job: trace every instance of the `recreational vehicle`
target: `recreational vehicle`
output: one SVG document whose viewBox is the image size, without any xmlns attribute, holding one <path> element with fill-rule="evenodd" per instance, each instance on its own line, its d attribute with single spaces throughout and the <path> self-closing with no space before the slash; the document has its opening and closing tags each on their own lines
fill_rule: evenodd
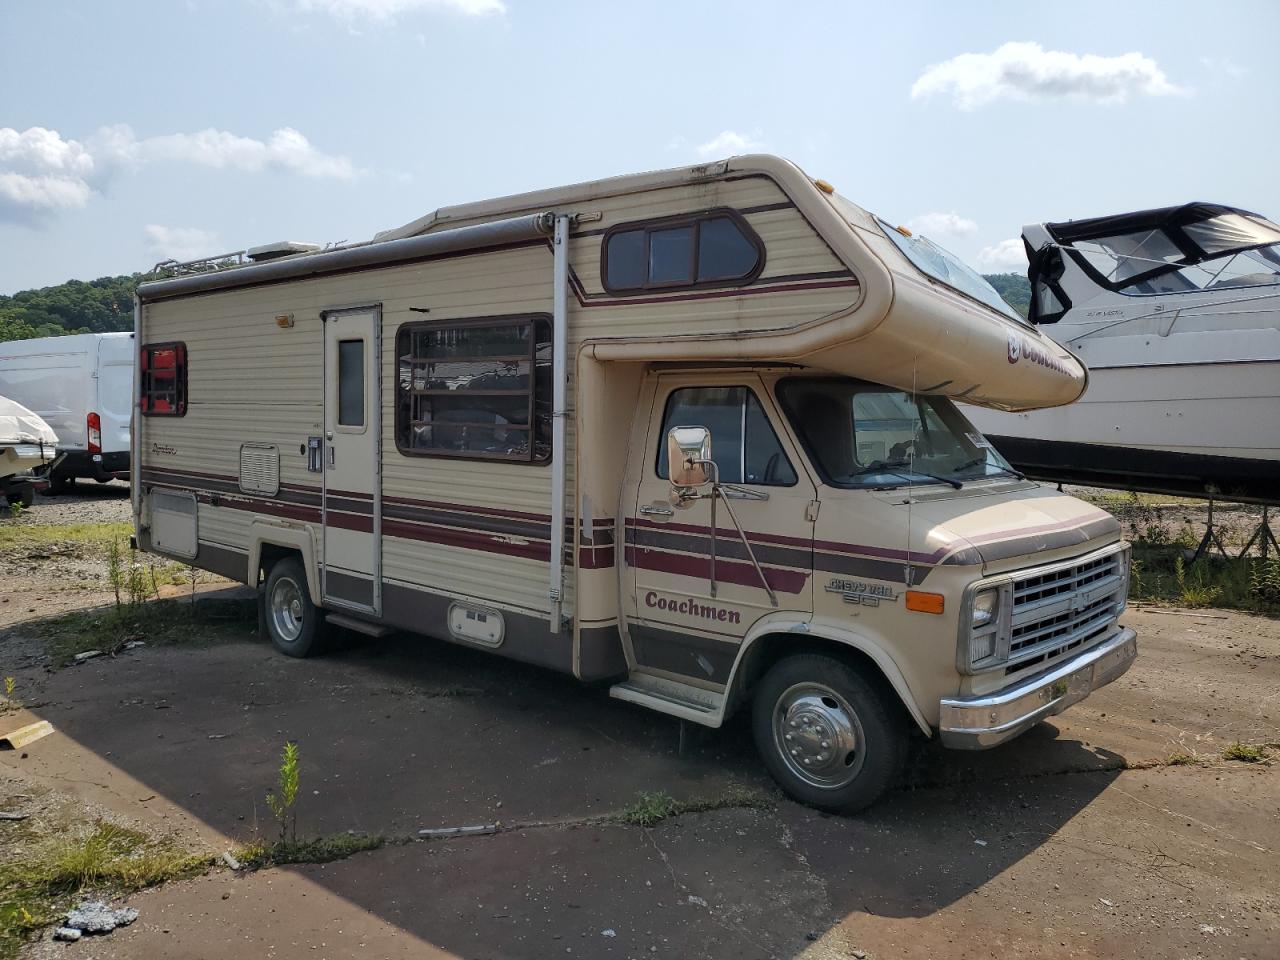
<svg viewBox="0 0 1280 960">
<path fill-rule="evenodd" d="M 790 795 L 821 808 L 853 810 L 872 802 L 894 779 L 913 733 L 961 748 L 985 748 L 1009 739 L 1123 674 L 1137 653 L 1134 632 L 1118 623 L 1127 600 L 1128 548 L 1109 514 L 1017 475 L 957 410 L 954 399 L 1014 410 L 1073 402 L 1085 388 L 1086 370 L 1069 352 L 1018 319 L 974 272 L 936 248 L 926 247 L 778 157 L 749 156 L 443 209 L 360 244 L 160 279 L 138 288 L 134 513 L 139 546 L 260 587 L 265 629 L 282 653 L 300 657 L 320 650 L 326 626 L 420 632 L 609 685 L 611 695 L 710 728 L 747 708 L 765 765 Z"/>
<path fill-rule="evenodd" d="M 0 343 L 0 392 L 31 408 L 50 425 L 59 438 L 57 455 L 48 472 L 51 493 L 60 491 L 78 478 L 91 478 L 100 482 L 128 478 L 132 375 L 135 352 L 132 332 L 58 336 Z"/>
</svg>

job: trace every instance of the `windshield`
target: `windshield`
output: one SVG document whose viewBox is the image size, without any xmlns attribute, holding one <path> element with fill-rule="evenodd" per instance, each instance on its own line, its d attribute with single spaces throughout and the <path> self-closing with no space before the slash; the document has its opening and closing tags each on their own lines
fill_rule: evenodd
<svg viewBox="0 0 1280 960">
<path fill-rule="evenodd" d="M 1152 227 L 1115 235 L 1077 240 L 1068 246 L 1109 285 L 1126 293 L 1158 294 L 1214 290 L 1280 283 L 1280 227 L 1256 215 L 1232 212 L 1186 224 Z"/>
<path fill-rule="evenodd" d="M 916 267 L 928 276 L 946 285 L 997 310 L 1006 316 L 1021 323 L 1026 322 L 981 275 L 965 264 L 957 257 L 927 238 L 920 235 L 908 235 L 881 219 L 876 219 L 885 233 Z"/>
<path fill-rule="evenodd" d="M 917 395 L 881 385 L 845 378 L 796 378 L 783 381 L 778 388 L 782 406 L 826 482 L 839 487 L 877 487 L 960 482 L 1014 473 L 1006 462 L 946 397 Z"/>
</svg>

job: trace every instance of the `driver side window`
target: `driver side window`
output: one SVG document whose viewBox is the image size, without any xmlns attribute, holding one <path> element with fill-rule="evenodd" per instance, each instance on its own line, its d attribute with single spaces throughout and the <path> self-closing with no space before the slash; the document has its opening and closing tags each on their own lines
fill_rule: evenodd
<svg viewBox="0 0 1280 960">
<path fill-rule="evenodd" d="M 727 483 L 773 486 L 793 486 L 797 481 L 797 476 L 756 395 L 745 386 L 685 387 L 674 391 L 668 397 L 659 437 L 656 467 L 659 478 L 668 476 L 666 438 L 670 428 L 678 426 L 704 426 L 712 432 L 712 457 L 717 465 L 721 481 Z"/>
</svg>

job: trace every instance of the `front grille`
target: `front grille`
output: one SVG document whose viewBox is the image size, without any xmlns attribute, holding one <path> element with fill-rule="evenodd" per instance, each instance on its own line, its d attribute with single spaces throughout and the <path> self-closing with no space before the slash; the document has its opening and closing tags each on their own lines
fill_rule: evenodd
<svg viewBox="0 0 1280 960">
<path fill-rule="evenodd" d="M 1074 563 L 1060 564 L 1028 570 L 1014 576 L 1010 639 L 1006 673 L 1013 673 L 1051 660 L 1087 643 L 1104 632 L 1115 622 L 1124 606 L 1127 583 L 1128 549 L 1121 549 Z"/>
</svg>

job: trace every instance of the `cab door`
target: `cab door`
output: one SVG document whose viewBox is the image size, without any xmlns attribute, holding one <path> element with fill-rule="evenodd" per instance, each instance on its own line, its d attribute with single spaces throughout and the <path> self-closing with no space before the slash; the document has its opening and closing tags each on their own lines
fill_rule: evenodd
<svg viewBox="0 0 1280 960">
<path fill-rule="evenodd" d="M 806 620 L 812 610 L 812 545 L 816 492 L 768 391 L 759 376 L 738 374 L 659 375 L 642 456 L 632 458 L 639 472 L 627 489 L 636 491 L 626 519 L 626 581 L 633 593 L 626 633 L 637 669 L 713 688 L 726 683 L 743 636 L 761 616 L 790 614 Z M 708 427 L 721 482 L 739 488 L 715 505 L 716 527 L 713 535 L 710 497 L 672 505 L 666 457 L 666 434 L 675 426 Z M 731 506 L 761 569 L 757 569 L 731 517 Z"/>
<path fill-rule="evenodd" d="M 322 592 L 327 605 L 347 607 L 364 613 L 379 614 L 381 609 L 381 530 L 379 342 L 380 307 L 325 311 L 323 317 L 325 378 L 324 401 L 323 539 Z"/>
</svg>

